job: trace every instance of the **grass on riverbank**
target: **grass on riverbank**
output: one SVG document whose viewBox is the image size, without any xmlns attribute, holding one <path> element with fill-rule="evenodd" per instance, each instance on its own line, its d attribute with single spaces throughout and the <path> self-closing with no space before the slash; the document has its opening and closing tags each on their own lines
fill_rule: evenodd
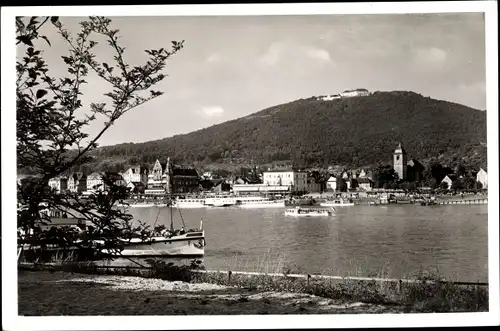
<svg viewBox="0 0 500 331">
<path fill-rule="evenodd" d="M 148 278 L 154 278 L 172 281 L 181 281 L 193 283 L 207 283 L 244 288 L 250 290 L 303 293 L 309 294 L 330 299 L 336 299 L 345 302 L 357 302 L 401 306 L 405 307 L 404 311 L 413 313 L 442 312 L 477 312 L 488 311 L 488 290 L 487 286 L 460 285 L 448 282 L 434 274 L 422 274 L 416 278 L 422 282 L 410 283 L 380 282 L 373 280 L 366 281 L 347 279 L 338 279 L 304 278 L 292 277 L 286 273 L 280 276 L 263 275 L 231 274 L 227 272 L 205 273 L 200 262 L 193 261 L 192 265 L 177 265 L 157 261 L 151 263 L 149 269 L 140 269 L 131 267 L 117 268 L 110 268 L 100 267 L 91 262 L 83 263 L 73 263 L 65 262 L 52 269 L 75 273 L 106 275 L 137 276 Z"/>
</svg>

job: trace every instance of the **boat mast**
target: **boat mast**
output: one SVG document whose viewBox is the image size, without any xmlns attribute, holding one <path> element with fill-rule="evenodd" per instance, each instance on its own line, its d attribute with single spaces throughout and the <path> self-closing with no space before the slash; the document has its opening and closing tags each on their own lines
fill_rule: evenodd
<svg viewBox="0 0 500 331">
<path fill-rule="evenodd" d="M 170 159 L 168 156 L 167 160 L 166 171 L 167 175 L 167 179 L 166 188 L 168 199 L 167 204 L 170 210 L 170 231 L 172 232 L 174 231 L 173 218 L 173 210 L 172 206 L 173 202 L 172 195 L 172 183 L 171 179 L 172 175 L 170 170 Z"/>
</svg>

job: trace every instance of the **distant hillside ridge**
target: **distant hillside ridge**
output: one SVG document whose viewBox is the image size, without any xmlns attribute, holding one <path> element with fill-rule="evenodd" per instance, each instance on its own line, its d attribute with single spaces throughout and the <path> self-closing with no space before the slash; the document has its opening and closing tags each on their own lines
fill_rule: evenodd
<svg viewBox="0 0 500 331">
<path fill-rule="evenodd" d="M 152 164 L 156 159 L 165 160 L 169 156 L 175 163 L 192 164 L 231 163 L 236 164 L 245 163 L 260 164 L 283 160 L 291 160 L 295 163 L 309 166 L 340 165 L 355 167 L 380 163 L 391 164 L 393 151 L 401 140 L 410 158 L 422 160 L 437 158 L 443 162 L 451 164 L 460 162 L 476 168 L 486 165 L 486 112 L 448 101 L 437 100 L 409 91 L 394 91 L 390 92 L 375 92 L 368 95 L 324 101 L 315 96 L 271 107 L 244 117 L 222 123 L 189 133 L 142 143 L 128 143 L 98 148 L 93 154 L 95 158 L 94 167 L 103 162 L 147 163 Z"/>
</svg>

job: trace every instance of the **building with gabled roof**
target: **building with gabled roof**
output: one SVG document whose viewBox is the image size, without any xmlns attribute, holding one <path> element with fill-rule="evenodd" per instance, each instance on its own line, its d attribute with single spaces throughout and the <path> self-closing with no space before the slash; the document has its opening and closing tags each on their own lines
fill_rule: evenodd
<svg viewBox="0 0 500 331">
<path fill-rule="evenodd" d="M 486 171 L 482 168 L 481 167 L 479 171 L 476 175 L 476 181 L 482 184 L 482 188 L 487 189 L 488 187 L 488 176 Z"/>
</svg>

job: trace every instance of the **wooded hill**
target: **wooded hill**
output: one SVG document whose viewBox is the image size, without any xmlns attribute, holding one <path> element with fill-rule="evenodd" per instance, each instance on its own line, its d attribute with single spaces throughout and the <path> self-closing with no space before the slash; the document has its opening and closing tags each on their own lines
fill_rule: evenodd
<svg viewBox="0 0 500 331">
<path fill-rule="evenodd" d="M 339 165 L 347 167 L 358 167 L 382 163 L 392 165 L 392 153 L 401 140 L 410 158 L 416 158 L 424 162 L 434 157 L 441 163 L 453 167 L 460 161 L 467 167 L 477 168 L 486 166 L 486 112 L 450 102 L 432 99 L 413 92 L 393 91 L 389 92 L 375 92 L 369 96 L 323 101 L 313 97 L 275 106 L 250 115 L 192 132 L 159 140 L 136 144 L 130 143 L 98 148 L 94 153 L 95 161 L 87 165 L 95 170 L 118 170 L 132 164 L 152 164 L 157 159 L 164 161 L 169 156 L 176 163 L 207 165 L 216 163 L 249 164 L 261 164 L 284 160 L 290 160 L 299 165 L 316 166 Z"/>
</svg>

